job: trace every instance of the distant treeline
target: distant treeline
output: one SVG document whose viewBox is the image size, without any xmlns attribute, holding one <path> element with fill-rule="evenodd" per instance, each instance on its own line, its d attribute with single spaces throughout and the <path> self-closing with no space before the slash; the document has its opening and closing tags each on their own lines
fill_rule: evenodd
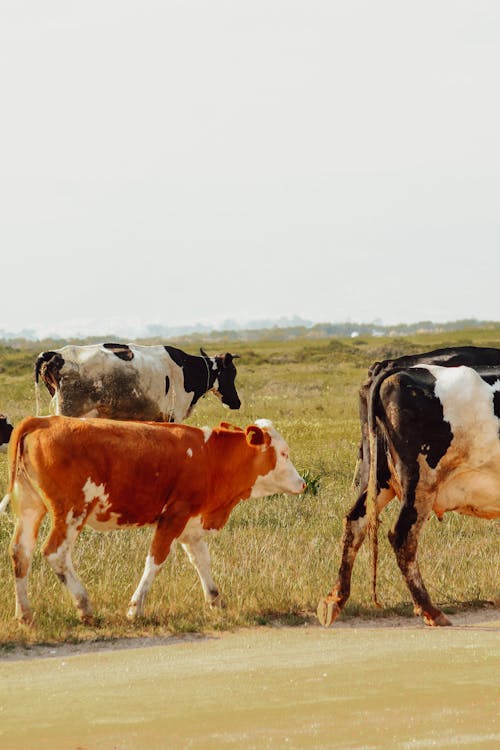
<svg viewBox="0 0 500 750">
<path fill-rule="evenodd" d="M 33 349 L 36 344 L 40 345 L 40 350 L 52 347 L 59 347 L 67 343 L 76 343 L 85 344 L 106 341 L 141 341 L 145 343 L 159 343 L 163 341 L 191 342 L 242 341 L 272 340 L 283 341 L 299 338 L 313 338 L 372 336 L 379 337 L 407 336 L 422 333 L 443 333 L 464 330 L 481 329 L 485 330 L 498 328 L 500 321 L 485 321 L 474 319 L 463 319 L 444 323 L 436 323 L 429 320 L 406 324 L 400 324 L 388 326 L 376 323 L 322 323 L 303 325 L 272 325 L 260 327 L 192 331 L 182 334 L 179 329 L 171 329 L 167 327 L 154 326 L 155 331 L 153 336 L 129 337 L 118 336 L 112 333 L 104 333 L 100 336 L 76 336 L 72 338 L 53 336 L 49 338 L 39 339 L 27 336 L 0 335 L 0 345 L 6 348 L 23 349 Z"/>
</svg>

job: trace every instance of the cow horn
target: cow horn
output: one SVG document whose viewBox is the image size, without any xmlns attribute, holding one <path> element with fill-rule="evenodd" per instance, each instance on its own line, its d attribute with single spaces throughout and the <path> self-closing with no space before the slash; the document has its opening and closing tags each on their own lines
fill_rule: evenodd
<svg viewBox="0 0 500 750">
<path fill-rule="evenodd" d="M 205 351 L 203 348 L 203 347 L 200 346 L 200 351 L 201 355 L 205 357 L 209 357 L 209 356 Z"/>
</svg>

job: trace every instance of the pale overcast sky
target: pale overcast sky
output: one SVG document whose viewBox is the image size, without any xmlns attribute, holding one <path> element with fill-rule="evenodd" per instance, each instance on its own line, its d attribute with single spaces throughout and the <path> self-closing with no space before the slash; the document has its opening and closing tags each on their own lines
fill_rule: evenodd
<svg viewBox="0 0 500 750">
<path fill-rule="evenodd" d="M 0 237 L 3 275 L 0 330 L 107 332 L 143 323 L 172 325 L 299 316 L 319 322 L 382 320 L 387 323 L 464 318 L 500 319 L 500 2 L 496 0 L 182 0 L 43 0 L 0 0 Z"/>
</svg>

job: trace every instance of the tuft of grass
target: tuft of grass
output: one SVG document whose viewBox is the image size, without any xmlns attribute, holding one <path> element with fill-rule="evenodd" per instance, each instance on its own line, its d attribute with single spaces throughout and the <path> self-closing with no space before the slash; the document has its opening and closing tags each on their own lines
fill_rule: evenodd
<svg viewBox="0 0 500 750">
<path fill-rule="evenodd" d="M 306 485 L 305 489 L 303 494 L 311 494 L 315 496 L 318 494 L 320 486 L 321 479 L 321 475 L 314 475 L 309 468 L 304 471 L 300 472 L 301 475 Z"/>
</svg>

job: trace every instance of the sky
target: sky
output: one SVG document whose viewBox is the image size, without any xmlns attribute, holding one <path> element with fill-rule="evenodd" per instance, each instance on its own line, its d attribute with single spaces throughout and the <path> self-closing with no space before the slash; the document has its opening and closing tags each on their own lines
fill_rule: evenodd
<svg viewBox="0 0 500 750">
<path fill-rule="evenodd" d="M 380 322 L 391 324 L 471 318 L 500 321 L 500 4 L 497 0 L 205 0 L 43 0 L 0 0 L 0 247 L 3 279 L 0 330 L 64 334 L 137 331 L 141 325 L 218 325 L 226 319 L 245 321 L 299 316 L 314 322 Z"/>
</svg>

